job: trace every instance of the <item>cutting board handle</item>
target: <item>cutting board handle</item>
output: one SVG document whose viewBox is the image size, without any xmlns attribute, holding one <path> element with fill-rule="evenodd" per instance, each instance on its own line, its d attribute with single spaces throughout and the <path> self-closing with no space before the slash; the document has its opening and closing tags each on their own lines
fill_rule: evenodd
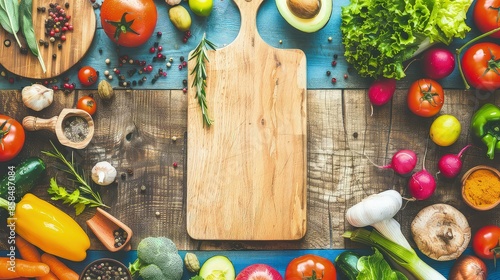
<svg viewBox="0 0 500 280">
<path fill-rule="evenodd" d="M 261 4 L 262 4 L 263 0 L 234 0 L 240 11 L 241 19 L 241 25 L 239 33 L 235 40 L 243 40 L 247 41 L 249 37 L 252 38 L 251 42 L 254 43 L 254 40 L 258 40 L 263 41 L 258 34 L 256 21 L 257 17 L 257 13 Z"/>
</svg>

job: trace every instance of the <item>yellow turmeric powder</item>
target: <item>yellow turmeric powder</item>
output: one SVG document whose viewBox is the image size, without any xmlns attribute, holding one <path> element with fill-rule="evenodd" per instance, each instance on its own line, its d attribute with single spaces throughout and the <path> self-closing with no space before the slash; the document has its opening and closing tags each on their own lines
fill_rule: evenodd
<svg viewBox="0 0 500 280">
<path fill-rule="evenodd" d="M 500 178 L 493 172 L 489 170 L 483 169 L 479 169 L 475 171 L 466 179 L 464 187 L 464 194 L 467 200 L 472 204 L 476 206 L 485 206 L 490 205 L 497 202 L 500 198 Z"/>
</svg>

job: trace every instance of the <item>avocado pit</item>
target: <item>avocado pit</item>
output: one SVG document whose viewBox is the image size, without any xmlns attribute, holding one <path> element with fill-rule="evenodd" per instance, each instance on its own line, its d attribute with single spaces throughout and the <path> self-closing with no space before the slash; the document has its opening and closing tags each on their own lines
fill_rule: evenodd
<svg viewBox="0 0 500 280">
<path fill-rule="evenodd" d="M 321 1 L 319 0 L 287 0 L 287 3 L 288 7 L 293 14 L 299 18 L 308 19 L 314 18 L 319 12 L 321 9 Z"/>
</svg>

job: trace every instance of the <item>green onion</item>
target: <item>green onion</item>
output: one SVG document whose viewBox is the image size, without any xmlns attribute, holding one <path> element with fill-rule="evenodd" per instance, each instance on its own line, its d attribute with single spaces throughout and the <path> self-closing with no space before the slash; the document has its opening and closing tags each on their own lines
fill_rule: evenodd
<svg viewBox="0 0 500 280">
<path fill-rule="evenodd" d="M 391 258 L 394 262 L 407 270 L 418 279 L 423 280 L 447 280 L 444 276 L 430 266 L 422 260 L 421 260 L 413 249 L 409 250 L 390 240 L 381 235 L 378 231 L 374 230 L 371 231 L 363 228 L 359 228 L 352 231 L 346 231 L 343 235 L 343 237 L 348 238 L 353 241 L 374 247 L 378 249 L 387 257 Z"/>
</svg>

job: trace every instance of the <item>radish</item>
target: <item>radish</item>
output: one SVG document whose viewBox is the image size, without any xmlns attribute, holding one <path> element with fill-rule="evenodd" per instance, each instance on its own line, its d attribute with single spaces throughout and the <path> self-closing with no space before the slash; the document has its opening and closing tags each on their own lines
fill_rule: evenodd
<svg viewBox="0 0 500 280">
<path fill-rule="evenodd" d="M 472 146 L 471 143 L 460 150 L 458 154 L 446 154 L 441 157 L 438 163 L 438 167 L 439 171 L 444 177 L 449 178 L 455 178 L 460 172 L 462 168 L 462 163 L 463 165 L 461 158 L 463 154 L 468 148 Z"/>
<path fill-rule="evenodd" d="M 448 49 L 439 47 L 435 47 L 428 50 L 423 54 L 422 61 L 423 71 L 426 76 L 432 79 L 436 79 L 436 80 L 444 78 L 450 75 L 454 71 L 455 65 L 455 57 L 453 53 Z"/>
<path fill-rule="evenodd" d="M 236 276 L 235 280 L 281 280 L 283 279 L 280 273 L 274 268 L 268 265 L 264 264 L 253 264 L 246 267 Z"/>
<path fill-rule="evenodd" d="M 434 176 L 429 172 L 425 168 L 425 160 L 427 148 L 422 162 L 422 170 L 417 172 L 412 175 L 408 183 L 409 192 L 415 200 L 424 200 L 432 196 L 436 188 L 436 184 Z"/>
<path fill-rule="evenodd" d="M 396 79 L 385 78 L 381 78 L 372 82 L 368 90 L 368 96 L 370 101 L 372 105 L 377 106 L 381 106 L 389 102 L 392 98 L 396 89 Z"/>
<path fill-rule="evenodd" d="M 392 169 L 398 174 L 402 176 L 407 175 L 412 172 L 416 165 L 417 161 L 417 156 L 413 150 L 404 149 L 396 152 L 392 157 L 390 164 L 384 166 L 374 165 L 379 168 L 386 169 Z"/>
</svg>

